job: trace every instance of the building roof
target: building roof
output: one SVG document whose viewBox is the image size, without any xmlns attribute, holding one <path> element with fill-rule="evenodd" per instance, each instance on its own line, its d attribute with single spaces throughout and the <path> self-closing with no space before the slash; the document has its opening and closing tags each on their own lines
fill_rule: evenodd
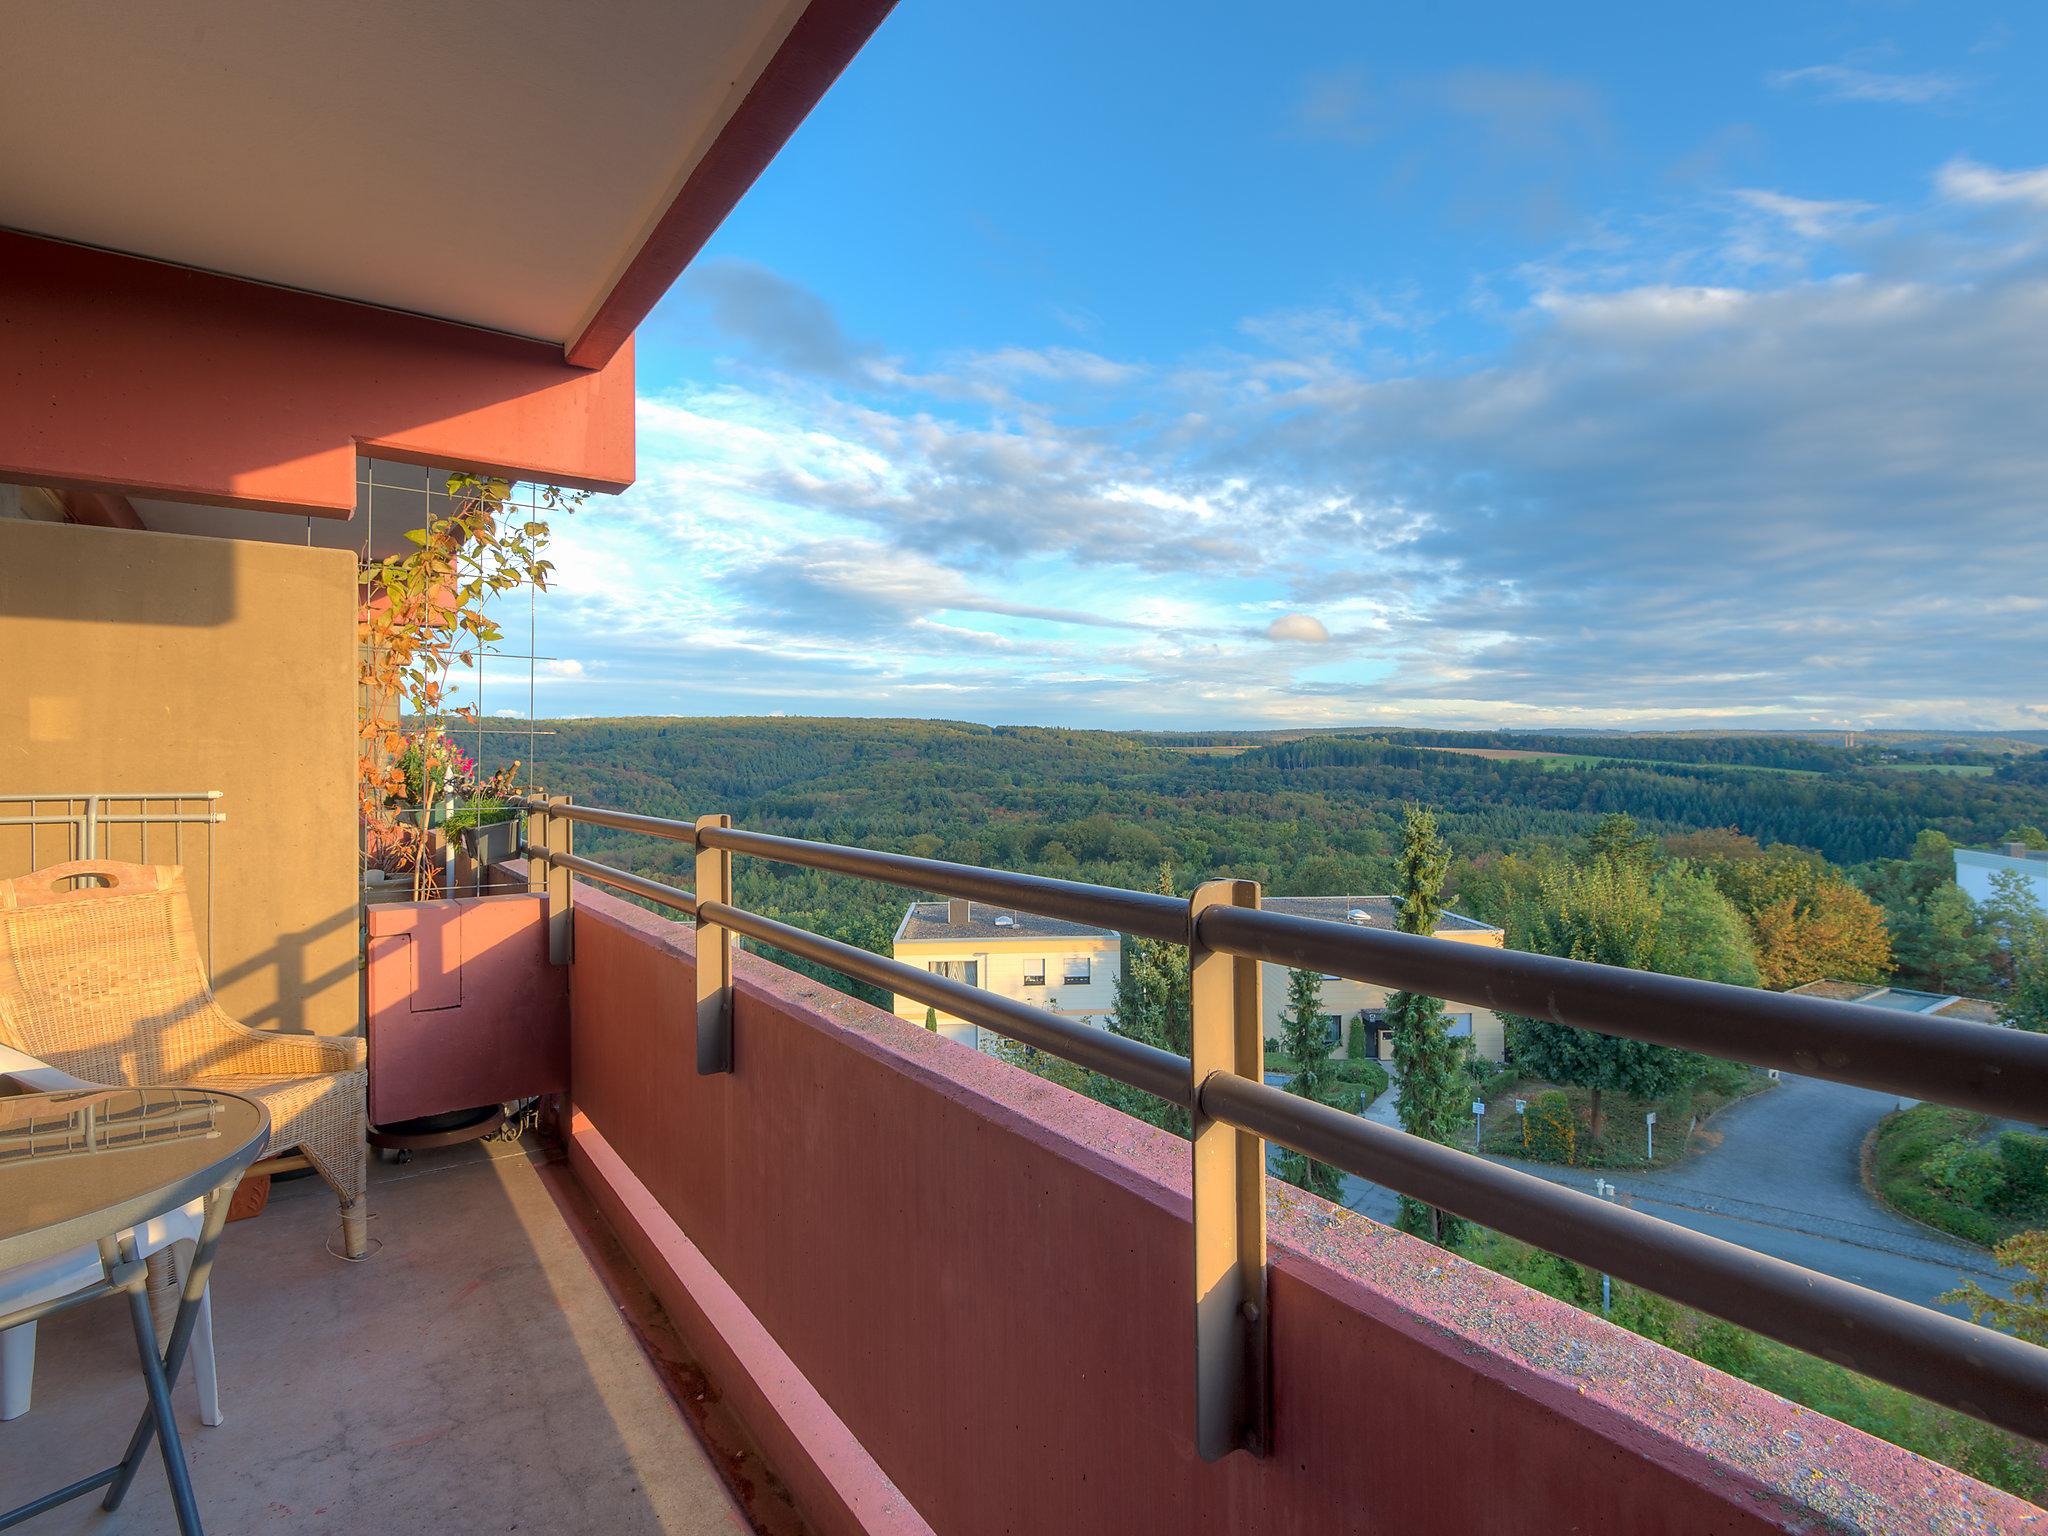
<svg viewBox="0 0 2048 1536">
<path fill-rule="evenodd" d="M 1360 896 L 1292 897 L 1264 897 L 1261 904 L 1267 910 L 1289 915 L 1391 931 L 1397 928 L 1398 904 L 1389 894 Z M 1440 919 L 1438 931 L 1501 931 L 1493 926 L 1447 910 Z"/>
<path fill-rule="evenodd" d="M 1113 930 L 1030 914 L 986 903 L 970 902 L 968 922 L 950 922 L 948 901 L 925 901 L 912 903 L 896 934 L 897 942 L 940 941 L 951 939 L 1086 938 L 1096 939 L 1115 938 Z M 1397 906 L 1392 896 L 1273 897 L 1262 900 L 1264 908 L 1289 915 L 1388 930 L 1396 927 Z M 1491 926 L 1455 913 L 1444 913 L 1438 931 L 1499 931 Z"/>
<path fill-rule="evenodd" d="M 987 903 L 970 902 L 967 922 L 950 922 L 948 901 L 912 902 L 896 934 L 896 942 L 941 941 L 952 939 L 1116 939 L 1113 930 L 1030 914 Z"/>
<path fill-rule="evenodd" d="M 1961 847 L 1954 851 L 1959 856 L 1971 855 L 2022 862 L 2048 862 L 2048 850 L 2038 849 L 2012 844 L 2002 844 L 1988 847 Z"/>
<path fill-rule="evenodd" d="M 1987 1000 L 1962 997 L 1956 997 L 1931 1010 L 1937 1016 L 1975 1022 L 1996 1024 L 2002 1022 L 2000 1010 L 1997 1005 Z"/>
<path fill-rule="evenodd" d="M 1995 1024 L 2001 1022 L 1997 1004 L 1986 1000 L 1873 984 L 1821 980 L 1792 989 L 1795 994 L 1969 1022 Z"/>
</svg>

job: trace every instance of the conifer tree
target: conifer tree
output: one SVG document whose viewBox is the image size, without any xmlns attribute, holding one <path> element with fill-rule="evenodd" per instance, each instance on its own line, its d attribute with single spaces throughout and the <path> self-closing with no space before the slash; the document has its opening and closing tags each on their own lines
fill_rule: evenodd
<svg viewBox="0 0 2048 1536">
<path fill-rule="evenodd" d="M 1324 1021 L 1320 975 L 1312 971 L 1290 969 L 1288 1005 L 1281 1019 L 1280 1050 L 1295 1063 L 1295 1072 L 1286 1086 L 1288 1091 L 1316 1102 L 1329 1075 L 1327 1026 Z M 1282 1151 L 1274 1162 L 1281 1178 L 1327 1199 L 1336 1200 L 1341 1192 L 1341 1170 L 1291 1151 Z"/>
<path fill-rule="evenodd" d="M 1387 1017 L 1392 1039 L 1393 1061 L 1400 1078 L 1397 1113 L 1408 1133 L 1448 1144 L 1463 1125 L 1468 1105 L 1464 1044 L 1450 1033 L 1450 1021 L 1440 999 L 1399 991 L 1388 998 Z M 1431 936 L 1439 924 L 1443 909 L 1442 891 L 1450 862 L 1450 850 L 1439 834 L 1433 810 L 1413 805 L 1406 812 L 1399 863 L 1397 928 L 1406 933 Z M 1467 1224 L 1460 1218 L 1404 1195 L 1400 1198 L 1402 1229 L 1452 1249 L 1462 1240 Z"/>
</svg>

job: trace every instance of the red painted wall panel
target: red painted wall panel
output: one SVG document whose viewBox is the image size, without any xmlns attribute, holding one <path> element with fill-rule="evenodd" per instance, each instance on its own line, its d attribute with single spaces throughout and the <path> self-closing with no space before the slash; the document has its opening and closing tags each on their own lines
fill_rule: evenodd
<svg viewBox="0 0 2048 1536">
<path fill-rule="evenodd" d="M 1192 1323 L 1186 1144 L 765 963 L 741 956 L 734 1073 L 696 1076 L 690 930 L 580 887 L 572 984 L 572 1095 L 577 1105 L 934 1529 L 950 1533 L 1207 1532 L 1627 1532 L 1634 1536 L 1812 1530 L 1830 1516 L 1867 1530 L 2017 1530 L 2038 1511 L 1277 1182 L 1272 1187 L 1275 1448 L 1271 1457 L 1202 1464 L 1191 1449 Z"/>
<path fill-rule="evenodd" d="M 0 230 L 0 480 L 345 518 L 354 512 L 356 453 L 608 491 L 622 490 L 634 476 L 634 363 L 630 342 L 599 370 L 571 367 L 556 346 Z"/>
<path fill-rule="evenodd" d="M 547 962 L 543 897 L 520 894 L 433 902 L 380 904 L 369 908 L 368 981 L 369 1118 L 378 1125 L 564 1090 L 568 1080 L 567 971 Z"/>
</svg>

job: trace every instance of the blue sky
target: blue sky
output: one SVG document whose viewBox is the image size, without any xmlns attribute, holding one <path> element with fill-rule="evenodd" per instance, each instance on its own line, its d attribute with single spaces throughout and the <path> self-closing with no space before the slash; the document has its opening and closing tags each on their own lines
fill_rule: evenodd
<svg viewBox="0 0 2048 1536">
<path fill-rule="evenodd" d="M 561 585 L 541 606 L 545 714 L 890 714 L 1075 725 L 1189 727 L 1321 724 L 2048 726 L 2048 106 L 2048 12 L 1968 5 L 1444 6 L 952 5 L 906 0 L 640 332 L 640 482 L 625 497 L 595 500 L 557 535 Z"/>
</svg>

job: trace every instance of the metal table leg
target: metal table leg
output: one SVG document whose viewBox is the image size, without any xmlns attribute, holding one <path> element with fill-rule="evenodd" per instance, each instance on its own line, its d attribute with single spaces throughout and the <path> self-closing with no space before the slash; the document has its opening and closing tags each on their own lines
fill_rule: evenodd
<svg viewBox="0 0 2048 1536">
<path fill-rule="evenodd" d="M 154 1434 L 162 1432 L 161 1454 L 177 1513 L 181 1536 L 203 1536 L 169 1396 L 186 1356 L 198 1314 L 198 1303 L 205 1290 L 227 1218 L 233 1183 L 220 1186 L 208 1198 L 206 1212 L 164 1356 L 158 1359 L 145 1286 L 130 1290 L 130 1304 L 151 1405 L 137 1425 L 123 1459 L 103 1500 L 103 1510 L 117 1510 L 134 1478 Z"/>
</svg>

